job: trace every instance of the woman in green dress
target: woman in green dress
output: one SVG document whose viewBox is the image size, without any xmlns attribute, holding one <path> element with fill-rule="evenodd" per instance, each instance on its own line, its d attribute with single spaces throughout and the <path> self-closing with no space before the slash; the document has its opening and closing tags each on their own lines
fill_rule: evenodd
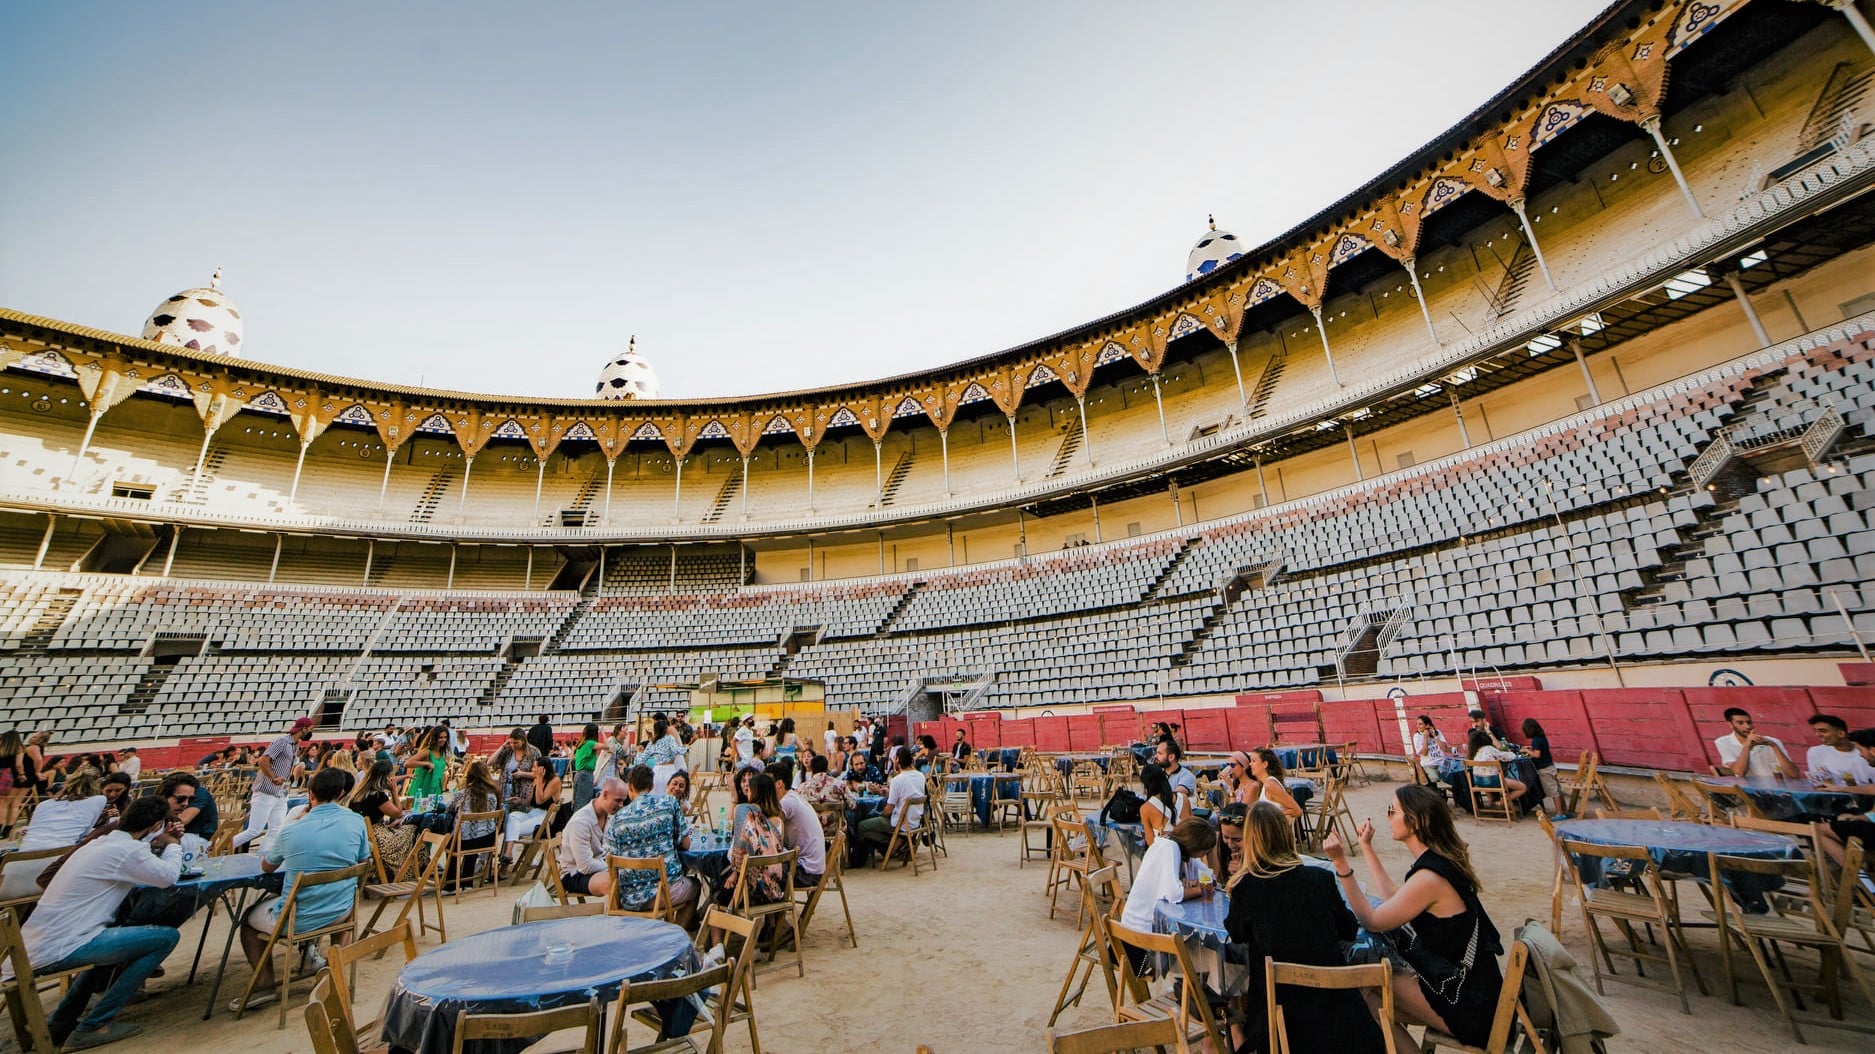
<svg viewBox="0 0 1875 1054">
<path fill-rule="evenodd" d="M 419 800 L 441 794 L 447 770 L 447 756 L 442 736 L 446 734 L 439 726 L 427 730 L 417 749 L 408 760 L 406 766 L 411 775 L 405 791 L 409 797 Z"/>
<path fill-rule="evenodd" d="M 571 764 L 574 778 L 574 786 L 572 806 L 575 811 L 581 808 L 595 796 L 595 778 L 598 761 L 600 730 L 598 724 L 589 722 L 584 726 L 579 744 L 574 751 Z"/>
</svg>

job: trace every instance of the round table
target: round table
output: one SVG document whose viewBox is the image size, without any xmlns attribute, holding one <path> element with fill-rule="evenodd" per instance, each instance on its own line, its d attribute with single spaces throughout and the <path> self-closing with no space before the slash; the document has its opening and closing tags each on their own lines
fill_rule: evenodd
<svg viewBox="0 0 1875 1054">
<path fill-rule="evenodd" d="M 500 928 L 451 941 L 417 957 L 404 967 L 386 1000 L 381 1037 L 393 1048 L 421 1054 L 451 1054 L 457 1013 L 520 1013 L 581 1003 L 596 996 L 604 1003 L 616 998 L 620 982 L 665 979 L 694 971 L 701 965 L 688 935 L 679 927 L 659 920 L 618 916 L 585 916 Z M 514 1054 L 534 1040 L 520 1039 L 473 1044 L 476 1054 Z M 571 946 L 560 961 L 549 961 L 549 947 Z"/>
<path fill-rule="evenodd" d="M 1701 777 L 1698 782 L 1715 787 L 1738 789 L 1769 820 L 1791 820 L 1806 814 L 1834 816 L 1844 812 L 1863 812 L 1867 800 L 1848 792 L 1822 790 L 1800 781 L 1750 779 L 1733 776 Z"/>
<path fill-rule="evenodd" d="M 731 839 L 729 834 L 702 830 L 692 827 L 689 836 L 689 848 L 680 852 L 680 858 L 685 867 L 700 876 L 711 890 L 720 887 L 726 867 Z"/>
<path fill-rule="evenodd" d="M 1021 795 L 1022 776 L 1012 773 L 990 773 L 986 774 L 970 774 L 969 779 L 970 797 L 977 824 L 986 828 L 990 825 L 993 798 L 1010 801 L 1018 801 Z"/>
<path fill-rule="evenodd" d="M 1020 758 L 1020 748 L 985 748 L 976 750 L 976 756 L 984 759 L 989 763 L 1002 765 L 1005 771 L 1014 771 Z"/>
<path fill-rule="evenodd" d="M 1691 876 L 1702 882 L 1709 880 L 1708 853 L 1764 859 L 1797 859 L 1801 854 L 1796 842 L 1781 835 L 1684 821 L 1588 819 L 1567 821 L 1555 825 L 1558 836 L 1563 839 L 1596 845 L 1643 847 L 1661 869 Z M 1728 887 L 1748 911 L 1762 906 L 1761 894 L 1782 885 L 1776 876 L 1750 876 L 1754 881 L 1746 883 L 1742 874 L 1728 881 Z M 1603 878 L 1600 859 L 1576 855 L 1575 862 L 1584 884 L 1599 884 Z"/>
</svg>

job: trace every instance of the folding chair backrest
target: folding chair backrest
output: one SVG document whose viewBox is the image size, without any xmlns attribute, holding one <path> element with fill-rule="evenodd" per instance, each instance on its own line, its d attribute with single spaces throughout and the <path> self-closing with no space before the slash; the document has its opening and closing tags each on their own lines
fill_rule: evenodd
<svg viewBox="0 0 1875 1054">
<path fill-rule="evenodd" d="M 556 904 L 520 907 L 520 924 L 573 917 L 600 916 L 606 913 L 605 905 L 597 900 L 568 904 Z"/>
<path fill-rule="evenodd" d="M 1806 910 L 1795 916 L 1786 914 L 1787 918 L 1810 918 L 1821 932 L 1831 925 L 1832 914 L 1824 908 L 1815 881 L 1815 865 L 1806 857 L 1798 859 L 1770 859 L 1746 857 L 1708 852 L 1708 876 L 1712 883 L 1726 883 L 1726 876 L 1736 874 L 1757 876 L 1746 881 L 1747 885 L 1755 884 L 1762 888 L 1766 878 L 1773 878 L 1781 881 L 1780 896 L 1805 899 L 1809 902 Z M 1729 910 L 1736 914 L 1742 910 L 1735 904 L 1727 904 L 1729 897 L 1715 896 L 1714 900 L 1721 912 Z"/>
<path fill-rule="evenodd" d="M 36 1054 L 52 1054 L 53 1048 L 49 1035 L 49 1025 L 37 991 L 34 976 L 19 927 L 16 910 L 9 908 L 0 908 L 0 958 L 12 966 L 13 976 L 10 981 L 0 983 L 0 988 L 10 985 L 16 989 L 17 1007 L 11 1006 L 19 1049 L 26 1049 L 29 1038 Z"/>
<path fill-rule="evenodd" d="M 1860 838 L 1850 838 L 1845 846 L 1841 870 L 1835 889 L 1832 918 L 1837 933 L 1846 935 L 1854 925 L 1858 901 L 1865 910 L 1875 906 L 1874 899 L 1862 883 L 1862 870 L 1866 852 Z"/>
<path fill-rule="evenodd" d="M 1277 962 L 1273 958 L 1265 957 L 1265 998 L 1269 1037 L 1267 1050 L 1273 1054 L 1289 1050 L 1285 1018 L 1277 1000 L 1277 985 L 1284 985 L 1330 990 L 1371 989 L 1377 993 L 1380 1001 L 1379 1026 L 1388 1054 L 1395 1053 L 1394 1022 L 1395 1018 L 1391 967 L 1384 958 L 1380 963 L 1337 967 L 1323 967 Z"/>
<path fill-rule="evenodd" d="M 1485 1050 L 1501 1052 L 1506 1050 L 1511 1025 L 1520 1012 L 1521 991 L 1529 959 L 1529 946 L 1524 940 L 1514 940 L 1506 960 L 1498 1004 Z"/>
<path fill-rule="evenodd" d="M 793 900 L 795 891 L 794 876 L 798 850 L 788 849 L 784 853 L 760 856 L 751 854 L 743 857 L 736 887 L 732 896 L 731 910 L 745 912 L 752 910 L 778 911 L 787 908 Z M 762 870 L 779 865 L 782 873 L 783 892 L 781 897 L 769 904 L 753 906 L 748 899 L 754 883 L 754 875 Z"/>
<path fill-rule="evenodd" d="M 365 861 L 346 868 L 297 873 L 283 898 L 283 906 L 277 915 L 276 932 L 283 938 L 302 939 L 310 933 L 334 931 L 355 924 L 358 903 L 363 882 L 372 870 L 371 861 Z M 348 882 L 352 885 L 352 906 L 342 919 L 314 930 L 301 930 L 296 923 L 297 911 L 301 896 L 308 890 L 326 885 Z"/>
<path fill-rule="evenodd" d="M 63 855 L 70 850 L 72 846 L 55 846 L 50 848 L 13 852 L 0 859 L 0 882 L 4 882 L 5 875 L 10 871 L 32 870 L 36 873 L 49 865 L 50 861 Z M 27 895 L 0 901 L 0 907 L 14 907 L 38 902 L 43 891 L 34 883 L 28 882 L 31 891 Z M 35 863 L 39 866 L 31 868 L 27 866 Z"/>
<path fill-rule="evenodd" d="M 718 1006 L 713 1013 L 713 1022 L 709 1031 L 710 1040 L 705 1049 L 709 1051 L 720 1051 L 724 1031 L 731 1016 L 730 1010 L 734 997 L 731 984 L 735 972 L 730 964 L 725 963 L 687 976 L 655 981 L 638 982 L 622 981 L 613 1019 L 615 1031 L 609 1045 L 611 1050 L 622 1052 L 628 1049 L 624 1034 L 631 1017 L 627 1008 L 637 1004 L 662 1004 L 700 994 L 712 988 L 719 988 Z"/>
<path fill-rule="evenodd" d="M 1168 1018 L 1101 1026 L 1072 1033 L 1058 1035 L 1051 1030 L 1047 1034 L 1050 1054 L 1116 1054 L 1138 1050 L 1170 1048 L 1182 1054 L 1189 1049 L 1177 1022 Z"/>
<path fill-rule="evenodd" d="M 1673 819 L 1696 821 L 1705 819 L 1705 811 L 1700 804 L 1687 795 L 1682 783 L 1671 778 L 1664 772 L 1656 771 L 1652 777 L 1668 799 L 1668 808 Z"/>
<path fill-rule="evenodd" d="M 462 1054 L 468 1042 L 478 1040 L 529 1040 L 565 1029 L 584 1028 L 587 1034 L 580 1050 L 587 1054 L 599 1054 L 602 1015 L 599 1000 L 595 997 L 582 1004 L 520 1014 L 473 1014 L 465 1010 L 457 1012 L 453 1054 Z"/>
<path fill-rule="evenodd" d="M 664 857 L 638 857 L 608 856 L 607 861 L 611 882 L 605 901 L 605 913 L 613 915 L 660 919 L 668 919 L 671 913 L 671 901 Z M 656 876 L 656 891 L 650 904 L 643 908 L 634 909 L 626 907 L 621 899 L 623 891 L 623 872 L 654 872 Z"/>
<path fill-rule="evenodd" d="M 326 956 L 331 974 L 330 982 L 336 997 L 335 1006 L 346 1028 L 355 1032 L 357 1026 L 353 1012 L 355 993 L 351 992 L 350 967 L 362 959 L 379 954 L 394 947 L 401 947 L 405 963 L 417 957 L 418 951 L 412 924 L 406 919 L 376 934 L 344 943 L 333 942 Z"/>
<path fill-rule="evenodd" d="M 1106 925 L 1110 940 L 1144 951 L 1174 957 L 1182 977 L 1193 978 L 1201 976 L 1189 956 L 1184 941 L 1174 936 L 1130 930 L 1117 920 L 1110 920 Z M 1222 1035 L 1211 1014 L 1209 1003 L 1203 993 L 1203 985 L 1187 983 L 1180 988 L 1181 1013 L 1188 1018 L 1195 1016 L 1207 1035 Z M 1137 980 L 1128 964 L 1123 976 Z M 1126 956 L 1116 956 L 1124 961 Z"/>
<path fill-rule="evenodd" d="M 315 983 L 312 994 L 303 1011 L 314 1054 L 358 1054 L 355 1036 L 341 1018 L 336 1020 L 331 1010 L 331 985 L 326 971 L 321 971 L 320 979 Z"/>
</svg>

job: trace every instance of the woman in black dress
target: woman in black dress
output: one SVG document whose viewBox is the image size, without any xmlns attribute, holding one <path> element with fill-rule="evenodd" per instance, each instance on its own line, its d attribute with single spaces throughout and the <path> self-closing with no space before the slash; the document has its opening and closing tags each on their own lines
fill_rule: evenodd
<svg viewBox="0 0 1875 1054">
<path fill-rule="evenodd" d="M 1249 994 L 1239 1051 L 1267 1051 L 1268 1027 L 1265 999 L 1264 959 L 1311 966 L 1346 966 L 1341 944 L 1356 939 L 1357 922 L 1342 900 L 1333 875 L 1324 868 L 1305 866 L 1297 855 L 1290 822 L 1279 806 L 1260 801 L 1245 814 L 1240 863 L 1229 884 L 1230 903 L 1225 925 L 1233 943 L 1244 946 L 1248 953 Z M 1277 989 L 1292 1054 L 1360 1054 L 1385 1050 L 1385 1042 L 1374 1017 L 1358 991 L 1310 989 L 1284 985 Z"/>
<path fill-rule="evenodd" d="M 1443 796 L 1428 787 L 1411 785 L 1398 789 L 1386 812 L 1392 838 L 1404 844 L 1415 858 L 1402 884 L 1396 886 L 1374 851 L 1372 820 L 1362 821 L 1357 830 L 1373 886 L 1385 900 L 1371 908 L 1356 881 L 1339 834 L 1331 834 L 1322 844 L 1357 920 L 1371 932 L 1395 931 L 1410 925 L 1410 931 L 1387 934 L 1415 972 L 1393 977 L 1397 1023 L 1436 1026 L 1467 1044 L 1481 1046 L 1487 1041 L 1503 982 L 1496 956 L 1502 952 L 1501 936 L 1476 895 L 1481 886 Z M 1410 1036 L 1399 1026 L 1396 1039 L 1410 1049 Z"/>
</svg>

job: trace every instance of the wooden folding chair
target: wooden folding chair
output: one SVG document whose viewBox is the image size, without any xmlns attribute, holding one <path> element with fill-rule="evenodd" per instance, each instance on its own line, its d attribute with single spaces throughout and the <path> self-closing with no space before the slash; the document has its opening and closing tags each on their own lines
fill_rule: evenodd
<svg viewBox="0 0 1875 1054">
<path fill-rule="evenodd" d="M 1264 961 L 1266 1014 L 1268 1037 L 1267 1054 L 1289 1054 L 1290 1045 L 1284 1012 L 1278 1000 L 1277 985 L 1333 990 L 1375 990 L 1380 1004 L 1377 1018 L 1387 1054 L 1396 1054 L 1394 1002 L 1391 967 L 1385 959 L 1376 964 L 1330 967 L 1312 966 L 1278 962 L 1266 956 Z"/>
<path fill-rule="evenodd" d="M 1866 855 L 1862 841 L 1858 837 L 1848 840 L 1838 878 L 1833 885 L 1838 928 L 1846 940 L 1852 931 L 1862 938 L 1862 948 L 1853 950 L 1875 956 L 1875 892 L 1871 890 L 1862 872 Z"/>
<path fill-rule="evenodd" d="M 1669 815 L 1672 819 L 1682 821 L 1702 822 L 1708 819 L 1707 810 L 1702 805 L 1703 798 L 1699 798 L 1695 788 L 1690 795 L 1687 791 L 1688 781 L 1676 780 L 1661 771 L 1655 771 L 1652 777 L 1667 798 Z"/>
<path fill-rule="evenodd" d="M 511 885 L 517 887 L 535 875 L 542 866 L 557 866 L 553 855 L 548 849 L 548 843 L 552 838 L 551 823 L 560 806 L 559 801 L 548 804 L 542 822 L 522 844 L 522 848 L 509 872 Z"/>
<path fill-rule="evenodd" d="M 1715 785 L 1698 780 L 1693 785 L 1708 803 L 1708 823 L 1728 823 L 1733 815 L 1745 815 L 1764 818 L 1761 812 L 1739 788 L 1731 786 Z"/>
<path fill-rule="evenodd" d="M 1344 744 L 1338 752 L 1335 766 L 1344 783 L 1351 786 L 1357 779 L 1363 787 L 1371 785 L 1372 779 L 1366 768 L 1364 760 L 1358 752 L 1358 742 L 1351 741 Z"/>
<path fill-rule="evenodd" d="M 1548 815 L 1540 809 L 1537 814 L 1538 823 L 1552 843 L 1555 859 L 1555 866 L 1551 892 L 1551 906 L 1550 931 L 1560 938 L 1564 892 L 1566 885 L 1573 889 L 1572 859 L 1562 848 L 1560 837 Z"/>
<path fill-rule="evenodd" d="M 432 930 L 438 933 L 439 943 L 447 941 L 445 913 L 441 884 L 447 859 L 451 854 L 452 836 L 426 831 L 420 837 L 391 881 L 365 884 L 362 892 L 365 899 L 379 902 L 361 934 L 368 936 L 375 932 L 379 920 L 391 903 L 404 902 L 392 927 L 406 922 L 413 906 L 418 910 L 417 936 Z M 435 925 L 428 923 L 425 898 L 433 902 L 437 917 Z"/>
<path fill-rule="evenodd" d="M 356 1038 L 334 1008 L 334 1000 L 329 970 L 323 969 L 315 975 L 315 982 L 303 1012 L 314 1054 L 361 1054 Z"/>
<path fill-rule="evenodd" d="M 1046 783 L 1035 781 L 1026 783 L 1020 794 L 1019 803 L 1023 811 L 1023 818 L 1018 826 L 1019 842 L 1019 869 L 1025 866 L 1027 860 L 1039 854 L 1042 859 L 1049 859 L 1053 854 L 1049 842 L 1052 825 L 1051 812 L 1060 799 L 1051 781 Z M 1044 842 L 1038 845 L 1031 842 L 1030 834 L 1037 831 L 1044 833 Z"/>
<path fill-rule="evenodd" d="M 935 828 L 939 827 L 924 810 L 926 798 L 909 798 L 901 802 L 899 815 L 879 864 L 879 871 L 886 871 L 899 846 L 904 845 L 914 876 L 921 874 L 917 850 L 921 844 L 927 848 L 931 870 L 937 869 Z M 910 822 L 915 811 L 921 816 L 917 823 Z"/>
<path fill-rule="evenodd" d="M 297 874 L 282 900 L 274 927 L 269 933 L 261 955 L 263 961 L 270 959 L 276 947 L 285 944 L 288 961 L 275 966 L 279 1011 L 277 1028 L 285 1029 L 288 992 L 291 981 L 293 958 L 298 949 L 326 937 L 351 939 L 356 931 L 361 886 L 372 866 L 366 861 L 346 868 Z M 303 931 L 294 926 L 300 896 L 307 890 L 337 883 L 350 883 L 352 887 L 352 905 L 342 918 L 326 925 Z M 237 1021 L 245 1011 L 260 973 L 257 968 L 251 973 L 235 1005 L 234 1014 Z"/>
<path fill-rule="evenodd" d="M 1875 1004 L 1875 990 L 1847 949 L 1837 922 L 1838 911 L 1826 911 L 1816 888 L 1810 860 L 1770 860 L 1709 853 L 1709 875 L 1715 891 L 1712 899 L 1715 910 L 1703 913 L 1719 925 L 1722 960 L 1733 1004 L 1742 1005 L 1732 959 L 1734 942 L 1750 954 L 1795 1040 L 1806 1042 L 1784 993 L 1810 991 L 1823 995 L 1832 1020 L 1807 1022 L 1875 1035 L 1875 1028 L 1844 1023 L 1838 973 L 1847 973 L 1871 1004 Z M 1761 914 L 1741 911 L 1722 888 L 1728 875 L 1744 876 L 1746 883 L 1765 883 L 1766 879 L 1795 880 L 1808 890 L 1806 911 L 1801 914 L 1780 911 L 1776 900 L 1769 901 L 1771 910 Z M 1782 948 L 1785 944 L 1814 949 L 1820 958 L 1819 979 L 1814 983 L 1800 983 L 1792 977 Z M 1765 951 L 1767 943 L 1774 951 L 1783 978 L 1774 975 Z"/>
<path fill-rule="evenodd" d="M 487 858 L 476 866 L 478 871 L 484 872 L 482 880 L 492 884 L 494 895 L 498 899 L 500 895 L 501 826 L 506 814 L 501 808 L 484 812 L 460 812 L 451 838 L 451 850 L 455 875 L 453 895 L 459 905 L 463 888 L 475 881 L 474 876 L 463 876 L 468 866 L 479 858 Z M 467 824 L 490 821 L 496 825 L 495 836 L 489 846 L 465 850 L 462 833 Z"/>
<path fill-rule="evenodd" d="M 31 871 L 35 876 L 42 871 L 55 859 L 70 851 L 71 846 L 55 846 L 49 848 L 11 852 L 0 858 L 0 884 L 4 883 L 8 872 Z M 44 891 L 34 882 L 28 879 L 24 884 L 30 892 L 10 899 L 0 900 L 0 908 L 23 910 L 37 903 Z"/>
<path fill-rule="evenodd" d="M 603 1014 L 598 998 L 594 997 L 582 1004 L 518 1014 L 473 1014 L 466 1010 L 459 1011 L 456 1018 L 452 1054 L 463 1054 L 467 1042 L 484 1040 L 532 1040 L 561 1030 L 579 1028 L 585 1031 L 584 1042 L 576 1049 L 583 1054 L 599 1054 L 603 1031 Z"/>
<path fill-rule="evenodd" d="M 393 947 L 401 949 L 405 964 L 418 955 L 415 937 L 408 921 L 401 921 L 383 932 L 373 936 L 356 939 L 345 944 L 334 943 L 327 952 L 328 981 L 332 990 L 332 1000 L 328 1008 L 352 1035 L 357 1046 L 363 1048 L 379 1045 L 375 1038 L 379 1031 L 380 1022 L 375 1018 L 360 1025 L 355 1019 L 356 981 L 356 963 L 368 957 L 380 957 Z"/>
<path fill-rule="evenodd" d="M 1358 855 L 1360 842 L 1355 833 L 1358 826 L 1346 802 L 1346 778 L 1331 774 L 1322 781 L 1323 792 L 1319 799 L 1311 801 L 1310 806 L 1305 806 L 1303 819 L 1306 823 L 1309 844 L 1316 847 L 1320 846 L 1330 831 L 1337 833 L 1350 851 Z"/>
<path fill-rule="evenodd" d="M 1106 864 L 1104 856 L 1085 819 L 1073 805 L 1059 807 L 1053 819 L 1055 855 L 1051 863 L 1047 892 L 1051 902 L 1049 918 L 1053 919 L 1058 909 L 1058 897 L 1063 886 L 1085 882 L 1090 875 Z M 1080 924 L 1083 907 L 1077 902 L 1076 924 Z"/>
<path fill-rule="evenodd" d="M 830 892 L 837 893 L 844 916 L 849 939 L 853 948 L 857 948 L 856 932 L 844 888 L 844 874 L 847 840 L 843 825 L 831 828 L 836 832 L 825 853 L 826 866 L 820 882 L 805 892 L 799 923 L 803 933 L 810 923 L 824 894 Z"/>
<path fill-rule="evenodd" d="M 756 950 L 757 924 L 752 920 L 733 914 L 711 904 L 697 933 L 699 943 L 708 939 L 707 935 L 722 930 L 724 950 L 732 973 L 721 991 L 718 1005 L 712 1016 L 731 1024 L 741 1021 L 747 1022 L 751 1047 L 755 1054 L 760 1054 L 761 1048 L 753 1004 L 753 985 L 751 969 Z"/>
<path fill-rule="evenodd" d="M 1057 1035 L 1050 1029 L 1046 1034 L 1050 1054 L 1121 1054 L 1151 1048 L 1162 1052 L 1168 1048 L 1179 1054 L 1187 1054 L 1189 1048 L 1176 1022 L 1170 1019 L 1156 1019 L 1101 1026 L 1076 1032 Z"/>
<path fill-rule="evenodd" d="M 586 894 L 571 894 L 565 887 L 558 855 L 562 842 L 562 835 L 550 835 L 543 846 L 544 860 L 549 862 L 541 870 L 541 880 L 560 905 L 571 904 L 576 896 L 580 903 L 585 903 L 587 899 Z"/>
<path fill-rule="evenodd" d="M 805 977 L 800 921 L 800 905 L 795 896 L 794 872 L 799 850 L 789 849 L 782 853 L 762 856 L 750 855 L 743 857 L 729 908 L 730 912 L 770 926 L 765 957 L 772 961 L 779 946 L 781 921 L 786 921 L 792 941 L 798 976 Z M 780 898 L 769 903 L 755 904 L 749 900 L 756 873 L 774 866 L 780 866 L 783 878 L 783 892 Z"/>
<path fill-rule="evenodd" d="M 1493 1023 L 1486 1042 L 1482 1047 L 1465 1044 L 1443 1031 L 1429 1027 L 1425 1029 L 1421 1044 L 1422 1054 L 1427 1054 L 1440 1047 L 1450 1048 L 1470 1054 L 1504 1054 L 1511 1049 L 1511 1026 L 1515 1021 L 1534 1054 L 1546 1054 L 1546 1048 L 1521 999 L 1521 989 L 1527 975 L 1530 955 L 1528 944 L 1522 940 L 1514 940 L 1508 955 L 1503 973 L 1503 981 Z"/>
<path fill-rule="evenodd" d="M 0 959 L 11 964 L 12 976 L 0 981 L 0 995 L 4 996 L 20 1051 L 38 1054 L 54 1054 L 55 1048 L 50 1039 L 48 1022 L 37 988 L 36 978 L 29 961 L 21 935 L 16 911 L 10 908 L 0 908 Z"/>
<path fill-rule="evenodd" d="M 629 857 L 608 855 L 607 864 L 611 883 L 605 901 L 605 913 L 609 915 L 649 918 L 670 922 L 675 921 L 676 911 L 671 898 L 664 857 Z M 622 902 L 623 872 L 650 872 L 656 875 L 656 892 L 648 904 L 633 909 Z"/>
<path fill-rule="evenodd" d="M 1562 838 L 1559 845 L 1573 859 L 1571 868 L 1584 920 L 1592 945 L 1592 960 L 1598 993 L 1605 994 L 1604 977 L 1678 995 L 1684 1013 L 1691 1014 L 1680 972 L 1682 958 L 1703 995 L 1706 988 L 1687 949 L 1676 908 L 1670 908 L 1656 864 L 1644 848 L 1599 845 Z M 1621 887 L 1585 885 L 1582 875 L 1582 860 L 1595 858 L 1606 871 L 1614 861 L 1629 869 Z M 1633 929 L 1635 923 L 1661 926 L 1667 935 L 1664 954 L 1646 951 Z M 1672 982 L 1672 988 L 1646 980 L 1641 966 L 1648 961 L 1667 965 Z M 1627 948 L 1611 947 L 1597 923 L 1601 918 L 1607 918 L 1626 939 Z M 1636 976 L 1631 979 L 1614 971 L 1613 959 L 1616 955 L 1635 960 Z"/>
<path fill-rule="evenodd" d="M 1832 883 L 1828 868 L 1829 860 L 1817 842 L 1816 825 L 1764 819 L 1748 815 L 1732 814 L 1731 825 L 1738 829 L 1749 830 L 1778 835 L 1795 841 L 1811 864 L 1818 899 L 1826 905 L 1833 902 Z M 1793 880 L 1788 880 L 1769 896 L 1792 900 L 1789 909 L 1801 913 L 1807 913 L 1811 907 L 1802 901 L 1810 894 L 1809 884 Z"/>
<path fill-rule="evenodd" d="M 720 1054 L 733 1005 L 731 986 L 732 967 L 727 963 L 684 977 L 657 981 L 621 983 L 612 1026 L 606 1045 L 607 1054 L 675 1054 L 680 1051 L 688 1051 L 692 1054 Z M 663 1003 L 700 995 L 712 988 L 718 988 L 717 1006 L 707 1033 L 708 1041 L 703 1047 L 697 1044 L 694 1031 L 635 1048 L 630 1046 L 627 1034 L 628 1021 L 638 1019 L 628 1010 L 632 1005 Z"/>
<path fill-rule="evenodd" d="M 1617 810 L 1621 807 L 1612 794 L 1599 770 L 1600 758 L 1594 750 L 1585 750 L 1580 755 L 1575 772 L 1571 777 L 1558 773 L 1558 783 L 1565 799 L 1567 814 L 1580 816 L 1590 797 L 1596 797 L 1607 810 Z"/>
<path fill-rule="evenodd" d="M 601 916 L 606 914 L 605 905 L 597 901 L 586 901 L 578 903 L 529 906 L 519 907 L 519 920 L 520 924 L 574 917 Z"/>
<path fill-rule="evenodd" d="M 1089 916 L 1088 925 L 1083 929 L 1077 952 L 1064 979 L 1048 1024 L 1051 1028 L 1064 1011 L 1079 1004 L 1095 972 L 1099 971 L 1104 978 L 1111 1002 L 1118 1005 L 1117 982 L 1105 922 L 1114 905 L 1122 901 L 1117 865 L 1108 865 L 1088 875 L 1080 890 L 1083 912 Z"/>
<path fill-rule="evenodd" d="M 1466 770 L 1474 819 L 1481 821 L 1487 818 L 1512 823 L 1516 820 L 1516 807 L 1505 782 L 1507 777 L 1504 762 L 1467 760 L 1463 763 Z M 1481 777 L 1495 780 L 1495 786 L 1481 787 L 1478 782 Z"/>
<path fill-rule="evenodd" d="M 1120 1022 L 1172 1019 L 1187 1039 L 1209 1044 L 1211 1050 L 1221 1051 L 1231 1049 L 1224 1039 L 1226 1034 L 1212 1014 L 1200 973 L 1193 965 L 1182 940 L 1174 936 L 1131 930 L 1116 919 L 1105 923 L 1112 944 L 1175 958 L 1182 981 L 1176 998 L 1167 992 L 1152 997 L 1144 979 L 1134 973 L 1129 956 L 1118 954 L 1116 1020 Z"/>
</svg>

